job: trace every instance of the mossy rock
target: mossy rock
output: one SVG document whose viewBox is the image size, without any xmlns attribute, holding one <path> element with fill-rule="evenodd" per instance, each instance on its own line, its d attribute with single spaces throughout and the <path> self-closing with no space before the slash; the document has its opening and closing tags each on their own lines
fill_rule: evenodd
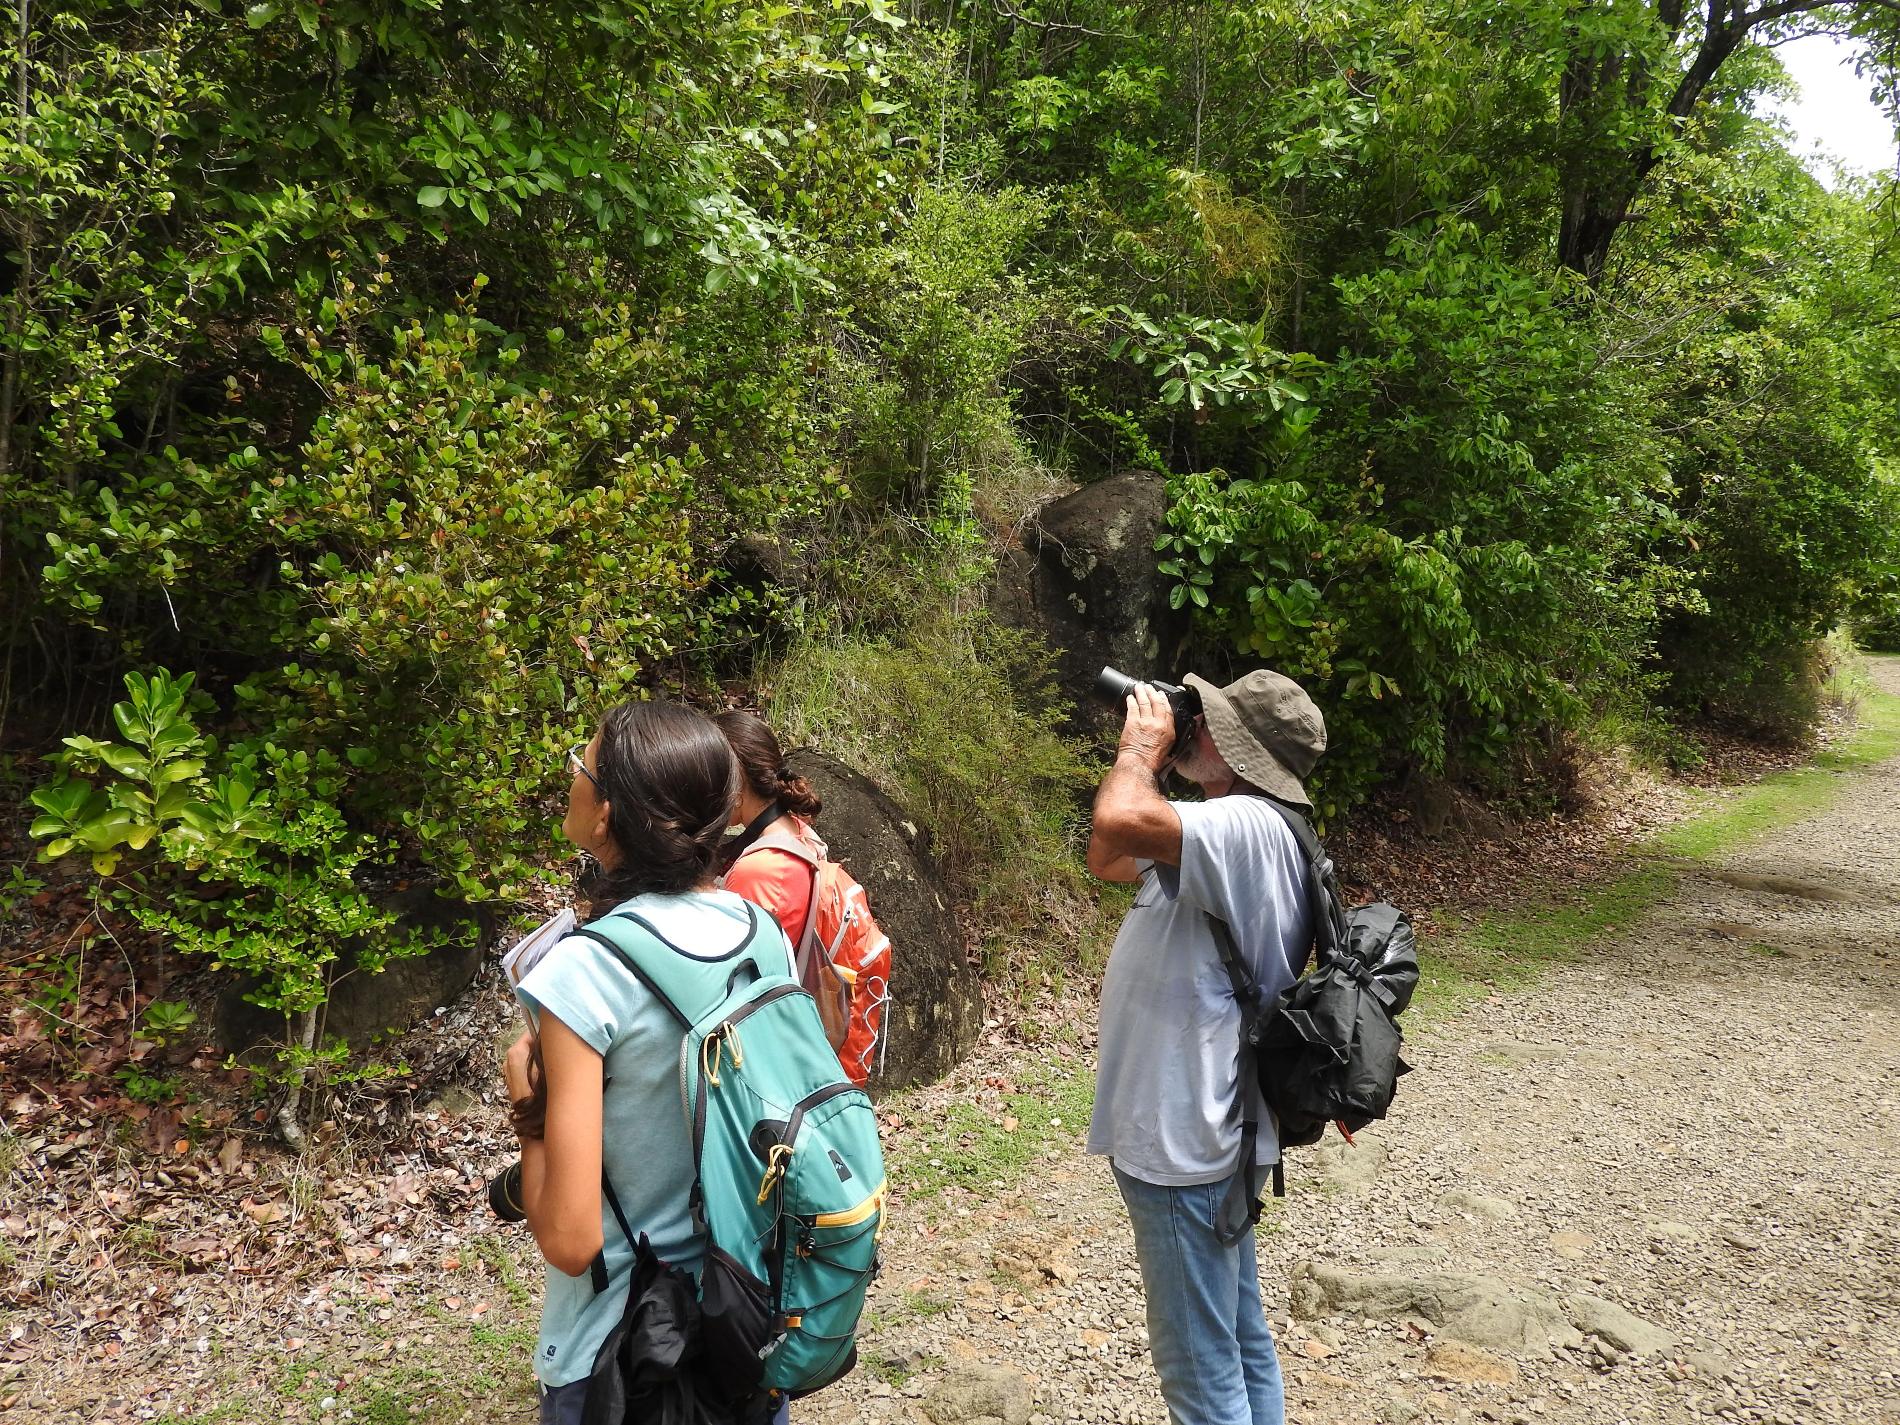
<svg viewBox="0 0 1900 1425">
<path fill-rule="evenodd" d="M 981 980 L 967 956 L 947 884 L 929 851 L 927 833 L 872 782 L 825 755 L 803 749 L 788 758 L 793 769 L 809 781 L 822 799 L 823 809 L 815 824 L 833 856 L 864 886 L 872 912 L 893 946 L 892 999 L 886 1013 L 887 1044 L 873 1089 L 897 1088 L 940 1078 L 973 1049 L 985 1018 Z"/>
<path fill-rule="evenodd" d="M 324 1042 L 340 1037 L 353 1048 L 362 1048 L 383 1035 L 403 1032 L 459 996 L 475 979 L 494 926 L 487 909 L 436 895 L 432 886 L 416 884 L 377 895 L 378 904 L 397 913 L 399 930 L 420 928 L 438 933 L 442 943 L 423 955 L 389 961 L 379 974 L 351 973 L 338 979 L 322 1019 L 321 1034 Z M 286 1040 L 284 1015 L 258 1007 L 243 998 L 254 982 L 247 979 L 229 985 L 219 997 L 216 1012 L 217 1041 L 229 1052 L 242 1054 Z"/>
</svg>

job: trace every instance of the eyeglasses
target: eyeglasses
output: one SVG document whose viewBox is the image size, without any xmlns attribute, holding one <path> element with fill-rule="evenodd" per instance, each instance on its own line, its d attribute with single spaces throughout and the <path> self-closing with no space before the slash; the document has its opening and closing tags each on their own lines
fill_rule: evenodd
<svg viewBox="0 0 1900 1425">
<path fill-rule="evenodd" d="M 586 743 L 581 743 L 569 748 L 565 754 L 566 767 L 570 774 L 583 776 L 593 785 L 597 793 L 604 797 L 604 788 L 594 774 L 587 769 L 584 758 Z"/>
</svg>

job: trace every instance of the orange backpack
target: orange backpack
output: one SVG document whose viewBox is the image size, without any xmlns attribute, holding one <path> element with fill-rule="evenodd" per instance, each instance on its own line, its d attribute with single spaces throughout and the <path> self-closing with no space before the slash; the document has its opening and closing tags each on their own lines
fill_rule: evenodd
<svg viewBox="0 0 1900 1425">
<path fill-rule="evenodd" d="M 830 859 L 824 842 L 791 817 L 778 818 L 742 854 L 761 849 L 781 850 L 812 866 L 813 883 L 805 926 L 794 946 L 798 977 L 816 1001 L 829 1039 L 850 1081 L 862 1086 L 882 1060 L 882 1020 L 889 998 L 892 946 L 871 915 L 864 889 L 842 865 Z"/>
</svg>

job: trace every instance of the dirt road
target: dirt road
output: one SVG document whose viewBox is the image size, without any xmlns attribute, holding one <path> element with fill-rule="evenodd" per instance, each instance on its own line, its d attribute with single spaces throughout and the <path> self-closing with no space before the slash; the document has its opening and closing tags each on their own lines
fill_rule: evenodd
<svg viewBox="0 0 1900 1425">
<path fill-rule="evenodd" d="M 1677 892 L 1525 990 L 1496 997 L 1417 1035 L 1399 1109 L 1357 1149 L 1298 1159 L 1261 1235 L 1262 1284 L 1288 1378 L 1288 1420 L 1314 1425 L 1375 1421 L 1622 1422 L 1900 1422 L 1900 760 L 1851 771 L 1823 812 L 1684 870 Z M 1029 1182 L 993 1197 L 952 1191 L 894 1219 L 865 1371 L 797 1411 L 809 1425 L 850 1420 L 1162 1421 L 1127 1226 L 1105 1167 L 1065 1142 Z M 1900 695 L 1900 660 L 1873 670 L 1884 690 Z M 963 1088 L 1010 1066 L 976 1063 L 957 1076 Z"/>
</svg>

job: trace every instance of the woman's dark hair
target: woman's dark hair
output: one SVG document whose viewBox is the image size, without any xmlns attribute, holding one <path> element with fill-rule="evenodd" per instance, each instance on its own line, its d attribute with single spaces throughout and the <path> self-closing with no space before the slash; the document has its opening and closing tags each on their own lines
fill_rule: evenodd
<svg viewBox="0 0 1900 1425">
<path fill-rule="evenodd" d="M 739 792 L 739 774 L 726 739 L 708 718 L 683 704 L 639 702 L 620 705 L 607 713 L 600 727 L 596 774 L 600 793 L 610 804 L 608 830 L 620 863 L 595 875 L 586 889 L 594 914 L 642 892 L 678 893 L 692 889 L 709 878 Z"/>
<path fill-rule="evenodd" d="M 807 819 L 817 816 L 823 803 L 808 781 L 790 770 L 786 764 L 778 740 L 768 724 L 753 714 L 730 710 L 713 720 L 728 742 L 748 784 L 755 795 L 777 803 L 785 810 Z"/>
<path fill-rule="evenodd" d="M 630 897 L 647 892 L 679 893 L 696 887 L 709 878 L 739 793 L 740 775 L 730 747 L 720 730 L 703 714 L 678 703 L 628 703 L 610 710 L 601 722 L 595 779 L 599 795 L 609 803 L 608 831 L 618 853 L 618 864 L 608 869 L 593 862 L 581 885 L 590 916 L 602 915 Z M 545 1071 L 538 1035 L 531 1045 L 528 1069 L 529 1094 L 509 1104 L 510 1122 L 523 1137 L 544 1137 L 548 1101 Z"/>
<path fill-rule="evenodd" d="M 528 1073 L 529 1095 L 509 1102 L 509 1115 L 511 1124 L 519 1136 L 528 1139 L 541 1139 L 545 1137 L 548 1096 L 543 1058 L 538 1033 L 530 1042 Z"/>
</svg>

